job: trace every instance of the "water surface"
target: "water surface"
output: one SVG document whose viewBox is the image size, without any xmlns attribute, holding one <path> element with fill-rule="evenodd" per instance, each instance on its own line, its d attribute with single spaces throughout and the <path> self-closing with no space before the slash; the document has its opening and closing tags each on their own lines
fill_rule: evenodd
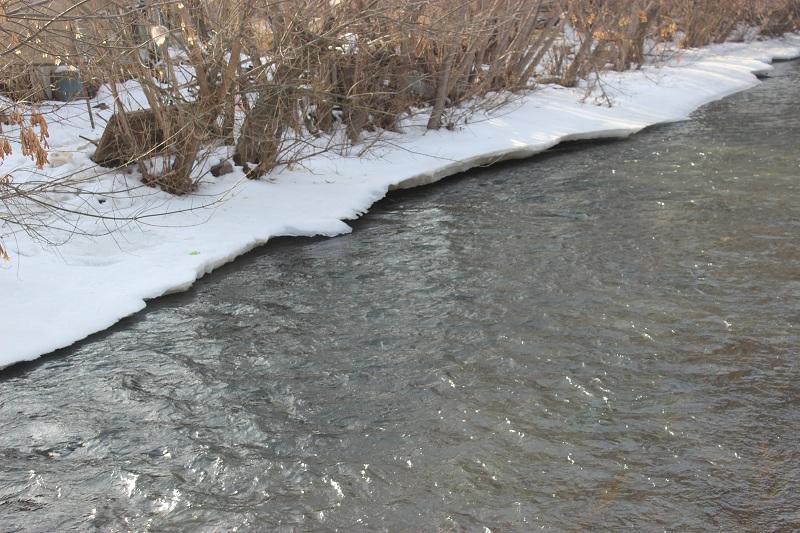
<svg viewBox="0 0 800 533">
<path fill-rule="evenodd" d="M 354 234 L 330 240 L 279 240 L 202 279 L 191 291 L 154 302 L 145 311 L 69 350 L 0 373 L 0 530 L 206 531 L 383 530 L 503 531 L 558 530 L 789 530 L 800 526 L 800 367 L 800 63 L 782 63 L 762 86 L 702 109 L 688 122 L 654 128 L 626 141 L 575 145 L 526 161 L 473 172 L 428 188 L 392 195 L 356 224 Z"/>
</svg>

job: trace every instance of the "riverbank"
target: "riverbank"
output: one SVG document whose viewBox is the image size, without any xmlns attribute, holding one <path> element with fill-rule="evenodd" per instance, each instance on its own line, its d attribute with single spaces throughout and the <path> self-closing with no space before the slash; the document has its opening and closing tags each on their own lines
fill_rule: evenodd
<svg viewBox="0 0 800 533">
<path fill-rule="evenodd" d="M 469 124 L 455 131 L 425 131 L 423 126 L 406 128 L 406 134 L 386 137 L 369 158 L 326 154 L 304 162 L 304 168 L 284 169 L 265 181 L 245 181 L 240 170 L 217 178 L 207 177 L 196 194 L 180 198 L 140 187 L 134 175 L 104 175 L 90 162 L 90 144 L 75 139 L 92 135 L 83 103 L 61 108 L 62 121 L 51 125 L 53 166 L 44 170 L 50 180 L 74 174 L 97 175 L 96 191 L 109 190 L 108 180 L 130 184 L 133 193 L 107 196 L 65 193 L 57 200 L 84 215 L 62 219 L 62 231 L 53 238 L 67 240 L 58 246 L 44 247 L 24 233 L 6 239 L 12 257 L 0 275 L 0 290 L 4 296 L 4 314 L 0 327 L 4 348 L 0 354 L 0 367 L 37 357 L 102 330 L 145 307 L 146 300 L 185 289 L 204 274 L 277 236 L 334 236 L 352 231 L 345 221 L 360 217 L 392 188 L 406 188 L 431 183 L 464 170 L 501 160 L 528 157 L 568 140 L 625 137 L 654 124 L 682 120 L 701 105 L 758 84 L 755 74 L 768 72 L 770 60 L 800 57 L 800 35 L 746 44 L 725 44 L 681 53 L 663 67 L 647 67 L 639 71 L 604 74 L 601 82 L 605 95 L 586 96 L 586 88 L 543 87 L 489 114 L 472 117 Z M 25 159 L 10 160 L 16 169 L 24 169 Z M 109 110 L 100 110 L 100 118 L 110 118 Z M 606 96 L 614 105 L 604 105 Z"/>
</svg>

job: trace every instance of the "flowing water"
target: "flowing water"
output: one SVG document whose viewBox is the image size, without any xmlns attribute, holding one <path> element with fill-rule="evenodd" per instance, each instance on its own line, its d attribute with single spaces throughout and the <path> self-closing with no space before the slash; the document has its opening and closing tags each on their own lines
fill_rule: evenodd
<svg viewBox="0 0 800 533">
<path fill-rule="evenodd" d="M 0 373 L 0 531 L 94 529 L 105 531 L 488 530 L 787 531 L 800 525 L 800 63 L 782 63 L 762 86 L 704 108 L 689 122 L 657 127 L 626 141 L 572 145 L 527 161 L 475 171 L 428 188 L 391 195 L 355 224 L 354 234 L 333 239 L 280 239 L 203 279 L 191 291 L 152 302 L 145 311 L 71 349 Z"/>
</svg>

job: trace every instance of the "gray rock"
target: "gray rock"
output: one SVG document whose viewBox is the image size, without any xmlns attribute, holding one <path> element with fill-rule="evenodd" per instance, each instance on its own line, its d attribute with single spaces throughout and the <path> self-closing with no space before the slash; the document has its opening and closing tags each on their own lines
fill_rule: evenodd
<svg viewBox="0 0 800 533">
<path fill-rule="evenodd" d="M 227 161 L 223 161 L 213 166 L 210 169 L 211 174 L 215 177 L 218 177 L 223 175 L 228 174 L 233 172 L 233 167 L 231 163 Z"/>
</svg>

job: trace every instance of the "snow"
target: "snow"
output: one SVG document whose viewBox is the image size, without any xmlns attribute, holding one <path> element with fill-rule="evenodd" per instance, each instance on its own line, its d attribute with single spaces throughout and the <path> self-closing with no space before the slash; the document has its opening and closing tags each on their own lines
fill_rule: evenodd
<svg viewBox="0 0 800 533">
<path fill-rule="evenodd" d="M 665 66 L 603 75 L 602 85 L 614 106 L 603 105 L 597 90 L 587 98 L 585 88 L 544 87 L 516 99 L 493 113 L 471 117 L 468 124 L 454 131 L 425 132 L 423 128 L 411 128 L 403 135 L 393 135 L 368 157 L 325 154 L 306 161 L 302 168 L 284 169 L 263 181 L 244 180 L 240 169 L 220 178 L 206 177 L 197 194 L 179 199 L 141 185 L 134 176 L 122 173 L 107 175 L 90 161 L 91 146 L 77 135 L 98 138 L 99 133 L 90 129 L 84 101 L 58 109 L 59 123 L 50 118 L 51 164 L 42 171 L 50 180 L 72 175 L 89 180 L 97 195 L 62 192 L 54 199 L 75 210 L 106 216 L 139 216 L 135 223 L 86 216 L 65 218 L 59 222 L 66 230 L 46 235 L 64 242 L 48 247 L 24 233 L 0 225 L 0 234 L 12 260 L 0 265 L 0 293 L 4 299 L 0 329 L 0 368 L 68 346 L 144 308 L 146 300 L 189 288 L 196 279 L 277 236 L 335 236 L 352 231 L 346 222 L 362 215 L 391 189 L 424 185 L 465 170 L 499 160 L 528 157 L 567 140 L 625 137 L 653 124 L 685 120 L 697 107 L 759 83 L 755 75 L 769 72 L 771 60 L 800 57 L 800 35 L 792 34 L 776 39 L 747 43 L 726 43 L 672 57 Z M 10 173 L 17 182 L 36 176 L 30 162 L 15 154 L 1 163 L 0 174 Z M 130 193 L 101 194 L 127 183 L 133 189 Z M 108 120 L 112 110 L 94 110 L 99 119 Z"/>
</svg>

